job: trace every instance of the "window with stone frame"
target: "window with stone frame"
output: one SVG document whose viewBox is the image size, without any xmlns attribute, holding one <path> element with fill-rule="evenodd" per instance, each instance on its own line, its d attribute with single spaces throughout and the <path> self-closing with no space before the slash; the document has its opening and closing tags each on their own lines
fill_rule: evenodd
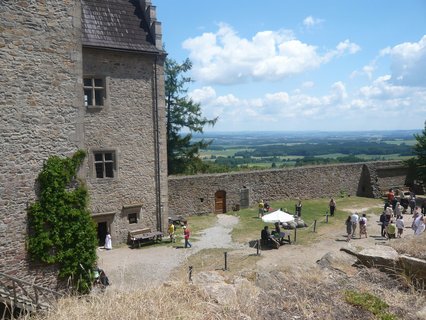
<svg viewBox="0 0 426 320">
<path fill-rule="evenodd" d="M 129 212 L 128 217 L 129 224 L 136 224 L 138 221 L 138 217 L 137 213 L 133 212 L 134 213 L 130 213 Z"/>
<path fill-rule="evenodd" d="M 96 178 L 114 178 L 116 175 L 116 156 L 114 151 L 95 151 L 94 154 L 94 163 Z"/>
<path fill-rule="evenodd" d="M 87 107 L 103 107 L 105 102 L 106 92 L 105 79 L 101 77 L 83 77 L 84 99 L 84 105 Z"/>
</svg>

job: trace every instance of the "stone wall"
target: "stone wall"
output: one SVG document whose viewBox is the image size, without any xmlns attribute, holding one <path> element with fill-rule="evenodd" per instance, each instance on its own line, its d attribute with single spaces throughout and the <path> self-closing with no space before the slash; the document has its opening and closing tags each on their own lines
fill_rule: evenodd
<svg viewBox="0 0 426 320">
<path fill-rule="evenodd" d="M 373 197 L 380 197 L 381 185 L 387 187 L 391 180 L 396 185 L 404 184 L 406 172 L 398 162 L 378 162 L 374 163 L 347 164 L 270 170 L 207 175 L 176 177 L 169 177 L 169 207 L 171 213 L 188 215 L 210 213 L 215 211 L 215 200 L 217 191 L 225 191 L 225 211 L 230 211 L 233 205 L 241 204 L 241 196 L 248 191 L 249 205 L 254 205 L 261 199 L 274 200 L 296 198 L 306 199 L 311 198 L 339 196 L 342 192 L 346 194 Z M 388 172 L 392 177 L 385 176 Z"/>
<path fill-rule="evenodd" d="M 91 209 L 97 222 L 107 222 L 114 242 L 126 242 L 128 230 L 150 227 L 154 230 L 165 228 L 168 216 L 162 221 L 158 221 L 161 204 L 157 204 L 156 191 L 160 192 L 164 211 L 167 201 L 167 184 L 165 150 L 165 127 L 161 125 L 160 132 L 160 166 L 157 162 L 156 145 L 157 137 L 153 126 L 156 121 L 155 76 L 163 73 L 160 64 L 155 64 L 155 56 L 136 53 L 111 51 L 83 48 L 83 69 L 85 75 L 95 75 L 106 79 L 107 85 L 105 107 L 92 109 L 86 108 L 84 116 L 84 134 L 85 146 L 89 153 L 85 174 L 90 193 Z M 107 150 L 115 152 L 117 165 L 115 178 L 96 179 L 93 160 L 93 151 Z M 138 222 L 130 224 L 128 218 L 130 213 L 137 213 Z M 160 104 L 158 108 L 164 110 L 164 92 L 160 89 L 162 96 L 158 99 Z M 159 121 L 165 124 L 163 112 Z M 158 183 L 162 184 L 157 188 Z"/>
<path fill-rule="evenodd" d="M 0 271 L 52 288 L 56 288 L 56 276 L 54 267 L 39 266 L 29 263 L 25 246 L 27 231 L 27 206 L 36 199 L 35 180 L 42 167 L 44 161 L 51 155 L 72 155 L 81 145 L 81 137 L 76 133 L 81 132 L 78 121 L 81 96 L 81 83 L 77 83 L 81 76 L 81 11 L 79 1 L 69 0 L 60 1 L 52 0 L 39 1 L 35 0 L 20 1 L 2 0 L 0 7 L 0 116 L 0 149 L 2 157 L 0 165 Z"/>
</svg>

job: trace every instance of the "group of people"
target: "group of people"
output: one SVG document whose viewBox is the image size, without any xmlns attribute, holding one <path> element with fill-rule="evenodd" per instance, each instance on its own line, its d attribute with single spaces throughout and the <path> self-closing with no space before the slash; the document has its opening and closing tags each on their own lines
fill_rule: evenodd
<svg viewBox="0 0 426 320">
<path fill-rule="evenodd" d="M 265 213 L 269 212 L 270 208 L 270 205 L 266 201 L 264 202 L 261 198 L 258 204 L 258 217 L 261 218 L 262 218 Z"/>
<path fill-rule="evenodd" d="M 414 214 L 415 209 L 416 205 L 416 196 L 414 192 L 409 191 L 409 196 L 405 194 L 401 191 L 396 189 L 395 193 L 392 187 L 387 194 L 387 203 L 391 206 L 394 211 L 397 210 L 402 214 L 408 213 L 409 209 L 411 214 Z M 422 205 L 422 212 L 426 211 L 425 210 L 426 204 L 426 199 Z"/>
<path fill-rule="evenodd" d="M 401 208 L 400 204 L 397 202 L 394 208 L 390 205 L 390 202 L 387 202 L 382 213 L 380 217 L 381 229 L 381 235 L 389 239 L 394 238 L 401 238 L 403 234 L 405 226 L 403 215 L 405 213 Z M 411 227 L 415 235 L 421 235 L 425 230 L 425 219 L 424 215 L 421 210 L 418 206 L 414 206 L 412 210 L 413 214 Z"/>
<path fill-rule="evenodd" d="M 190 234 L 190 230 L 187 224 L 186 224 L 182 226 L 183 232 L 183 234 L 185 243 L 184 247 L 187 248 L 191 248 L 192 246 L 193 245 L 189 242 Z M 170 240 L 170 242 L 174 243 L 176 242 L 175 227 L 174 223 L 171 220 L 169 223 L 168 229 L 168 233 Z"/>
<path fill-rule="evenodd" d="M 269 232 L 269 227 L 265 225 L 261 232 L 261 238 L 262 244 L 278 249 L 283 242 L 283 240 L 285 236 L 285 232 L 281 231 L 280 223 L 276 222 L 274 225 L 275 227 L 271 234 L 270 230 Z"/>
<path fill-rule="evenodd" d="M 361 239 L 364 234 L 365 238 L 369 237 L 368 236 L 367 231 L 367 221 L 366 214 L 362 214 L 361 218 L 356 211 L 351 215 L 349 215 L 345 222 L 347 233 L 347 240 L 348 242 L 353 238 L 355 237 L 357 229 L 359 225 L 359 238 Z"/>
</svg>

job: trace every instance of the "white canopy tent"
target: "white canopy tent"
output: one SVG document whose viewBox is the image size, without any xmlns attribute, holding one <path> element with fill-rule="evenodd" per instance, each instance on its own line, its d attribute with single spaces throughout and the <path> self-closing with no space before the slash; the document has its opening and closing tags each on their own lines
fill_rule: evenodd
<svg viewBox="0 0 426 320">
<path fill-rule="evenodd" d="M 262 217 L 262 221 L 266 223 L 271 223 L 280 222 L 282 223 L 294 221 L 294 219 L 293 215 L 290 214 L 283 211 L 279 209 L 271 213 L 267 214 Z"/>
</svg>

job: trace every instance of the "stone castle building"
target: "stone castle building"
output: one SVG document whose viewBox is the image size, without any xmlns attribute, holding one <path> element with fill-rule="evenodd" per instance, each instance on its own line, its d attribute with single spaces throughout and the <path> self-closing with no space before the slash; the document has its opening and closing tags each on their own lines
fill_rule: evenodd
<svg viewBox="0 0 426 320">
<path fill-rule="evenodd" d="M 88 155 L 79 174 L 88 186 L 90 198 L 89 208 L 98 227 L 99 245 L 103 244 L 106 232 L 110 231 L 114 242 L 126 242 L 128 230 L 146 227 L 163 231 L 167 220 L 168 199 L 163 66 L 165 54 L 162 48 L 161 25 L 156 19 L 156 9 L 149 0 L 29 0 L 25 1 L 5 0 L 0 3 L 0 146 L 2 157 L 0 164 L 0 271 L 43 285 L 54 287 L 54 268 L 40 267 L 29 261 L 25 246 L 27 234 L 27 207 L 37 199 L 36 180 L 45 160 L 52 155 L 69 156 L 79 149 L 86 150 Z"/>
</svg>

